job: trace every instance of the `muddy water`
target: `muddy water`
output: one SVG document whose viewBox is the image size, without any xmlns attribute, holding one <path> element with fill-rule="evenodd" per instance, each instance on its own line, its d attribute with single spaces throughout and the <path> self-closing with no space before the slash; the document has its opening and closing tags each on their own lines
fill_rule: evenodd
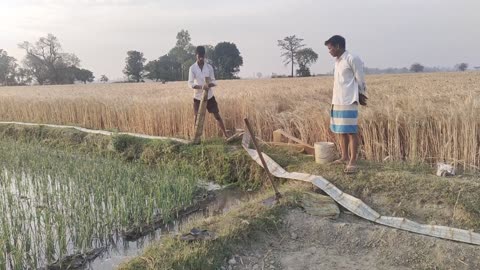
<svg viewBox="0 0 480 270">
<path fill-rule="evenodd" d="M 248 201 L 254 194 L 242 191 L 232 188 L 225 188 L 223 189 L 219 186 L 209 183 L 204 187 L 215 192 L 215 200 L 209 204 L 203 211 L 197 212 L 181 219 L 173 222 L 164 227 L 159 229 L 152 233 L 132 242 L 122 240 L 121 238 L 117 239 L 112 239 L 112 242 L 105 253 L 100 256 L 84 268 L 90 270 L 103 270 L 116 269 L 122 263 L 136 256 L 141 255 L 145 248 L 153 242 L 161 241 L 162 237 L 178 233 L 183 227 L 188 226 L 189 221 L 210 216 L 219 215 L 227 212 L 231 209 L 243 202 Z M 185 229 L 191 229 L 186 227 Z"/>
</svg>

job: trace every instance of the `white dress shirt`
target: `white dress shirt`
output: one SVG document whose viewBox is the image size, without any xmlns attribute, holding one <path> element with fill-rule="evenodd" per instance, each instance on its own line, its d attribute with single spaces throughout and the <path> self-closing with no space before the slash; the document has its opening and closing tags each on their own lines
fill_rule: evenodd
<svg viewBox="0 0 480 270">
<path fill-rule="evenodd" d="M 335 62 L 334 79 L 334 83 L 332 99 L 332 105 L 350 105 L 355 102 L 359 103 L 359 92 L 366 95 L 366 86 L 362 60 L 357 56 L 352 55 L 346 50 Z"/>
<path fill-rule="evenodd" d="M 189 75 L 188 84 L 194 91 L 194 99 L 198 100 L 202 100 L 203 96 L 203 89 L 194 89 L 194 87 L 198 85 L 203 87 L 205 84 L 205 78 L 210 76 L 210 83 L 216 84 L 215 80 L 214 71 L 213 67 L 209 64 L 205 62 L 202 70 L 196 61 L 189 69 Z M 213 90 L 211 87 L 208 91 L 208 99 L 211 99 L 213 96 Z"/>
</svg>

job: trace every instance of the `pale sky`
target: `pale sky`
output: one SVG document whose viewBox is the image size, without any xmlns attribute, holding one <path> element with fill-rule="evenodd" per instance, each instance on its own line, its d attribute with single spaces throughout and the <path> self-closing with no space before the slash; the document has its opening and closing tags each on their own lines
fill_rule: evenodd
<svg viewBox="0 0 480 270">
<path fill-rule="evenodd" d="M 175 44 L 176 33 L 182 29 L 189 30 L 194 45 L 215 44 L 222 41 L 235 42 L 245 60 L 239 76 L 250 77 L 257 71 L 269 76 L 273 72 L 280 74 L 289 74 L 289 68 L 283 65 L 277 40 L 294 34 L 303 39 L 305 44 L 315 50 L 319 55 L 318 61 L 311 69 L 313 73 L 324 73 L 333 69 L 333 60 L 323 44 L 326 39 L 335 34 L 343 35 L 347 40 L 347 50 L 360 56 L 368 67 L 408 67 L 414 62 L 419 62 L 427 66 L 451 66 L 466 61 L 471 67 L 480 65 L 480 0 L 314 0 L 205 0 L 201 1 L 185 0 L 166 1 L 132 0 L 42 0 L 0 0 L 0 47 L 19 60 L 25 55 L 16 45 L 23 41 L 34 41 L 50 32 L 58 37 L 65 51 L 76 54 L 81 60 L 82 67 L 92 70 L 97 78 L 104 73 L 111 79 L 121 79 L 127 50 L 140 50 L 149 61 L 167 53 Z"/>
</svg>

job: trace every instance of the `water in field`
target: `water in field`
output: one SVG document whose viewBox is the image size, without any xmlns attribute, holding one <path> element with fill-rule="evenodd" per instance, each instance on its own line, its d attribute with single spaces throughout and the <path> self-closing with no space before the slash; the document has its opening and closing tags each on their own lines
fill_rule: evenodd
<svg viewBox="0 0 480 270">
<path fill-rule="evenodd" d="M 85 253 L 97 248 L 106 247 L 117 241 L 123 231 L 129 228 L 150 223 L 161 215 L 166 221 L 175 219 L 169 214 L 171 209 L 178 208 L 192 204 L 197 189 L 195 175 L 191 167 L 180 163 L 149 167 L 142 164 L 128 163 L 112 158 L 73 154 L 65 151 L 54 151 L 39 146 L 0 142 L 0 208 L 2 212 L 0 219 L 0 269 L 34 269 L 41 268 L 69 255 Z"/>
<path fill-rule="evenodd" d="M 215 200 L 207 205 L 207 207 L 201 211 L 174 221 L 167 225 L 158 229 L 154 232 L 143 237 L 136 241 L 130 242 L 120 239 L 116 242 L 111 244 L 107 251 L 92 262 L 87 265 L 85 269 L 98 270 L 106 270 L 115 269 L 123 262 L 133 257 L 141 255 L 144 249 L 153 242 L 162 240 L 162 236 L 169 235 L 177 235 L 182 228 L 187 230 L 191 229 L 188 222 L 195 219 L 224 213 L 243 202 L 248 201 L 252 194 L 233 189 L 215 190 Z M 210 187 L 214 186 L 212 183 Z"/>
<path fill-rule="evenodd" d="M 58 266 L 58 262 L 79 254 L 88 255 L 91 262 L 82 267 L 88 269 L 114 269 L 122 262 L 133 256 L 139 255 L 145 246 L 154 241 L 160 240 L 163 234 L 177 233 L 182 224 L 188 224 L 188 220 L 199 216 L 220 214 L 242 200 L 247 199 L 243 194 L 229 189 L 216 191 L 216 200 L 199 211 L 179 219 L 171 214 L 173 209 L 181 209 L 194 203 L 202 193 L 198 190 L 215 189 L 221 188 L 211 183 L 200 188 L 193 166 L 181 162 L 152 166 L 110 158 L 56 150 L 32 144 L 22 144 L 0 141 L 0 209 L 2 213 L 0 219 L 0 269 L 39 269 L 54 265 Z M 132 241 L 124 241 L 124 232 L 153 223 L 160 218 L 165 226 L 154 227 L 148 234 L 138 236 Z M 80 266 L 83 261 L 75 259 L 68 261 Z"/>
</svg>

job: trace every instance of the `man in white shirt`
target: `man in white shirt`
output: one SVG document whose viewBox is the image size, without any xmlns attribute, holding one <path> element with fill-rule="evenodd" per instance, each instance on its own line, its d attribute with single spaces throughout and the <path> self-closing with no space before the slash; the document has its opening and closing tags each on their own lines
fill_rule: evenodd
<svg viewBox="0 0 480 270">
<path fill-rule="evenodd" d="M 325 42 L 330 54 L 336 58 L 334 74 L 334 83 L 332 99 L 331 119 L 331 123 L 330 127 L 333 132 L 339 135 L 339 139 L 341 151 L 341 158 L 333 162 L 336 164 L 346 164 L 345 173 L 356 173 L 357 155 L 359 141 L 358 134 L 358 104 L 366 105 L 366 90 L 365 79 L 362 60 L 346 51 L 346 43 L 343 37 L 335 35 Z"/>
<path fill-rule="evenodd" d="M 194 96 L 193 103 L 195 118 L 195 123 L 200 105 L 200 102 L 203 97 L 203 91 L 208 89 L 208 95 L 207 108 L 208 112 L 213 114 L 216 120 L 219 127 L 222 131 L 226 139 L 228 137 L 223 121 L 219 113 L 218 105 L 214 96 L 212 88 L 216 86 L 216 84 L 213 67 L 209 64 L 205 62 L 205 46 L 198 46 L 196 49 L 196 56 L 197 60 L 189 69 L 189 75 L 188 84 L 190 88 L 194 89 Z M 208 85 L 205 80 L 208 76 L 210 78 L 210 82 Z"/>
</svg>

